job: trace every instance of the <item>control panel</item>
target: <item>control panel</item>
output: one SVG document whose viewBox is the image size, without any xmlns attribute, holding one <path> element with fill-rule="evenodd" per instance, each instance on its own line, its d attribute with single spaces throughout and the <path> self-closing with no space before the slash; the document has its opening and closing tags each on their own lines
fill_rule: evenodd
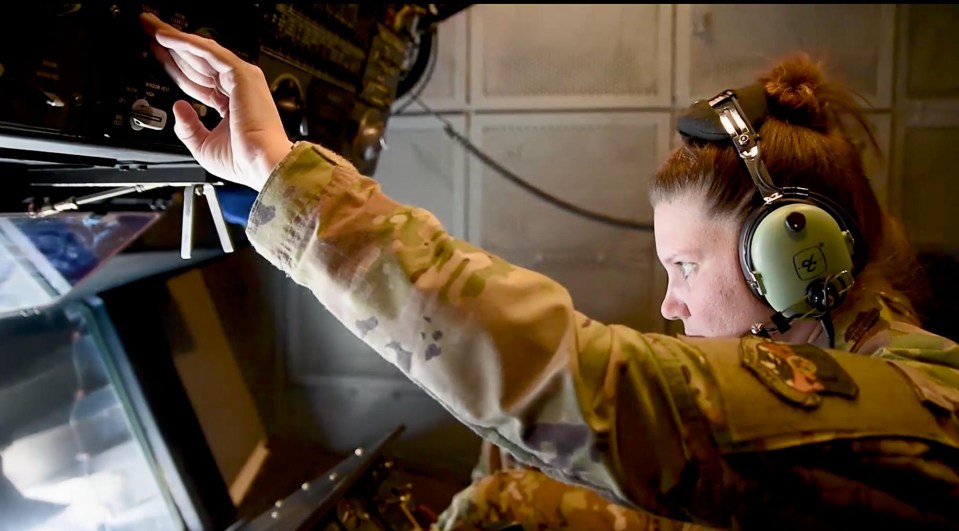
<svg viewBox="0 0 959 531">
<path fill-rule="evenodd" d="M 110 210 L 110 205 L 121 204 L 124 210 L 167 208 L 175 203 L 183 209 L 181 253 L 185 259 L 191 254 L 195 197 L 207 201 L 223 251 L 234 249 L 213 186 L 231 187 L 200 169 L 174 133 L 173 103 L 181 99 L 190 102 L 209 129 L 221 120 L 219 113 L 181 92 L 155 57 L 138 19 L 141 12 L 151 12 L 180 30 L 211 38 L 263 70 L 289 139 L 315 141 L 345 156 L 365 175 L 373 175 L 382 150 L 389 113 L 417 41 L 418 22 L 438 15 L 428 4 L 285 4 L 189 2 L 184 1 L 57 3 L 35 1 L 11 3 L 0 18 L 0 181 L 6 192 L 0 196 L 0 212 L 48 216 L 79 209 Z"/>
<path fill-rule="evenodd" d="M 153 56 L 136 17 L 147 10 L 182 30 L 212 38 L 264 71 L 289 138 L 315 141 L 337 151 L 369 175 L 374 171 L 384 140 L 385 129 L 406 59 L 410 55 L 416 18 L 428 12 L 425 4 L 272 4 L 233 2 L 229 6 L 197 2 L 97 2 L 72 4 L 29 2 L 12 7 L 0 21 L 0 153 L 0 162 L 27 162 L 32 159 L 61 165 L 65 162 L 91 166 L 171 163 L 190 159 L 173 132 L 172 103 L 181 98 L 192 102 L 207 127 L 215 127 L 220 115 L 179 91 Z"/>
</svg>

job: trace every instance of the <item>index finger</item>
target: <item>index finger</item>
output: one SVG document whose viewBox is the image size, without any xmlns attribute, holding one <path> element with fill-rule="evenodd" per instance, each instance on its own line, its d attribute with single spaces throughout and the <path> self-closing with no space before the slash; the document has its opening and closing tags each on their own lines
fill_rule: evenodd
<svg viewBox="0 0 959 531">
<path fill-rule="evenodd" d="M 234 54 L 211 39 L 181 31 L 161 20 L 151 13 L 141 13 L 140 18 L 141 24 L 145 32 L 152 37 L 161 45 L 170 49 L 184 51 L 204 59 L 218 72 L 227 72 L 234 69 L 243 64 L 242 60 Z"/>
</svg>

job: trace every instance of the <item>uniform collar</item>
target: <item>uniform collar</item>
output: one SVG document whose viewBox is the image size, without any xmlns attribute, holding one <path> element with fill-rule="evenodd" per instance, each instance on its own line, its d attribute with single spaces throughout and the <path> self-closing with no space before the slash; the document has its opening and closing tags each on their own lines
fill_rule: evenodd
<svg viewBox="0 0 959 531">
<path fill-rule="evenodd" d="M 913 324 L 918 324 L 906 301 L 901 295 L 884 291 L 870 291 L 857 294 L 855 300 L 849 301 L 849 306 L 834 315 L 835 343 L 833 349 L 860 354 L 870 354 L 885 345 L 870 340 L 883 330 L 888 329 L 891 322 L 903 321 Z M 804 342 L 825 348 L 829 346 L 827 336 L 818 325 Z"/>
</svg>

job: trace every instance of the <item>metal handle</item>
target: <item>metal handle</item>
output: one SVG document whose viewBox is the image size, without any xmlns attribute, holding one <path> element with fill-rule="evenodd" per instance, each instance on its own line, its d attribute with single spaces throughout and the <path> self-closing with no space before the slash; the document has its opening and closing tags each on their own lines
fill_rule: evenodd
<svg viewBox="0 0 959 531">
<path fill-rule="evenodd" d="M 181 259 L 190 259 L 192 255 L 193 227 L 194 209 L 196 191 L 198 184 L 185 187 L 184 193 L 182 222 L 181 241 Z"/>
<path fill-rule="evenodd" d="M 208 183 L 203 186 L 203 192 L 206 198 L 222 248 L 225 253 L 232 253 L 234 249 L 220 205 L 214 187 Z"/>
<path fill-rule="evenodd" d="M 181 258 L 188 259 L 192 257 L 193 229 L 193 222 L 195 206 L 195 197 L 201 190 L 207 201 L 216 231 L 222 248 L 225 253 L 234 253 L 234 247 L 213 185 L 207 184 L 186 186 L 184 193 L 183 214 L 181 241 Z"/>
</svg>

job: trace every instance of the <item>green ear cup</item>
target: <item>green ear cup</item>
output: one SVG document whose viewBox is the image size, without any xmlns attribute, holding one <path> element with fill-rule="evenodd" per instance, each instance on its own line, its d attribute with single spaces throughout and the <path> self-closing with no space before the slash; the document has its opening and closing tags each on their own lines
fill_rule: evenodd
<svg viewBox="0 0 959 531">
<path fill-rule="evenodd" d="M 849 232 L 842 229 L 833 216 L 821 208 L 808 203 L 796 202 L 775 207 L 752 222 L 751 238 L 745 242 L 747 246 L 743 251 L 749 253 L 748 271 L 755 279 L 754 291 L 768 302 L 772 308 L 788 317 L 814 310 L 806 299 L 811 285 L 821 286 L 824 279 L 850 278 L 853 271 L 853 239 Z"/>
</svg>

